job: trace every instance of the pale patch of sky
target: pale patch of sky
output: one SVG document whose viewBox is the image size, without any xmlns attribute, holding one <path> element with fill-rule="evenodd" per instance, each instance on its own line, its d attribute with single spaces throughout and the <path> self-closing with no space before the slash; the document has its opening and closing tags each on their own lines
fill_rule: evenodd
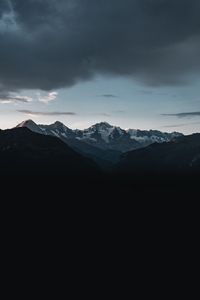
<svg viewBox="0 0 200 300">
<path fill-rule="evenodd" d="M 98 122 L 105 121 L 124 128 L 155 129 L 169 131 L 179 131 L 187 134 L 200 131 L 200 124 L 198 122 L 181 122 L 178 118 L 173 119 L 169 116 L 164 116 L 161 114 L 172 114 L 181 113 L 184 107 L 185 112 L 200 111 L 199 90 L 199 82 L 197 81 L 189 86 L 157 87 L 146 87 L 133 80 L 129 80 L 121 78 L 106 78 L 98 76 L 94 80 L 78 84 L 70 88 L 64 88 L 53 92 L 29 91 L 22 91 L 21 95 L 28 97 L 33 98 L 32 102 L 17 104 L 17 109 L 11 104 L 6 104 L 0 107 L 0 127 L 3 128 L 13 126 L 27 118 L 27 115 L 17 112 L 20 110 L 27 110 L 39 112 L 46 111 L 46 115 L 33 116 L 36 122 L 50 124 L 57 120 L 63 122 L 66 126 L 74 128 L 86 128 Z M 74 112 L 73 117 L 69 115 L 52 115 L 47 112 Z M 117 97 L 105 97 L 102 95 L 114 95 Z M 40 92 L 40 99 L 38 99 L 38 92 Z M 41 102 L 41 98 L 46 100 Z"/>
</svg>

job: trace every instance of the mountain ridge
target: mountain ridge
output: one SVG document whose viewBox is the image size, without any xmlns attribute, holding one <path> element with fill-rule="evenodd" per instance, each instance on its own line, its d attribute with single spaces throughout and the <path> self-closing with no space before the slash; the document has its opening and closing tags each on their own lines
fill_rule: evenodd
<svg viewBox="0 0 200 300">
<path fill-rule="evenodd" d="M 128 152 L 122 155 L 119 163 L 115 162 L 111 168 L 103 170 L 96 165 L 93 160 L 81 155 L 71 147 L 71 148 L 59 138 L 52 136 L 36 133 L 25 127 L 6 130 L 0 130 L 0 165 L 1 175 L 13 175 L 19 179 L 21 175 L 30 179 L 29 175 L 34 175 L 34 179 L 43 174 L 55 184 L 55 180 L 64 174 L 65 182 L 60 188 L 64 187 L 67 183 L 71 188 L 74 184 L 76 190 L 80 186 L 91 189 L 95 183 L 101 190 L 104 185 L 112 190 L 121 187 L 130 187 L 134 192 L 137 188 L 140 191 L 161 188 L 169 188 L 178 187 L 181 191 L 184 187 L 193 188 L 198 188 L 199 184 L 200 166 L 200 133 L 187 136 L 182 136 L 170 142 L 160 143 L 155 143 L 147 147 Z M 43 183 L 46 177 L 40 177 Z"/>
<path fill-rule="evenodd" d="M 159 143 L 166 142 L 173 140 L 173 139 L 184 135 L 178 132 L 167 133 L 156 130 L 148 130 L 130 129 L 126 130 L 121 128 L 117 126 L 113 126 L 106 122 L 101 122 L 93 125 L 86 129 L 81 130 L 77 129 L 73 130 L 66 126 L 62 123 L 58 121 L 52 124 L 48 125 L 37 124 L 31 120 L 27 120 L 16 126 L 19 127 L 26 127 L 33 131 L 46 135 L 52 135 L 60 138 L 63 140 L 71 139 L 75 139 L 88 144 L 94 146 L 103 150 L 112 150 L 121 152 L 125 152 L 145 147 L 155 142 Z"/>
</svg>

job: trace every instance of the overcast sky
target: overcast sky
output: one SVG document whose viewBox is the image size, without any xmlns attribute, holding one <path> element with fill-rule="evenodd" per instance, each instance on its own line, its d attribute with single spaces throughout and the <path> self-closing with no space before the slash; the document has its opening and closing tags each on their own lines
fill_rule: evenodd
<svg viewBox="0 0 200 300">
<path fill-rule="evenodd" d="M 19 122 L 25 119 L 30 118 L 39 123 L 49 123 L 60 120 L 70 127 L 77 128 L 85 128 L 98 121 L 105 121 L 126 128 L 157 129 L 165 131 L 179 131 L 187 133 L 200 131 L 200 112 L 199 97 L 200 75 L 200 0 L 58 0 L 0 0 L 0 128 L 6 128 L 14 126 Z"/>
</svg>

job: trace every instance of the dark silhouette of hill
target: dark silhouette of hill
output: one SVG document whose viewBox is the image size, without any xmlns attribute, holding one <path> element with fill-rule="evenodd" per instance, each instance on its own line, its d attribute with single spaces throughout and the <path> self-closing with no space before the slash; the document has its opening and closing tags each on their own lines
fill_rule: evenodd
<svg viewBox="0 0 200 300">
<path fill-rule="evenodd" d="M 91 160 L 80 155 L 59 139 L 55 137 L 38 134 L 33 132 L 26 128 L 16 128 L 14 129 L 0 131 L 0 166 L 1 174 L 11 174 L 15 173 L 22 174 L 38 174 L 38 176 L 43 173 L 49 176 L 59 176 L 59 173 L 68 177 L 73 176 L 81 177 L 83 173 L 84 176 L 98 174 L 99 170 L 95 163 Z"/>
<path fill-rule="evenodd" d="M 181 192 L 186 190 L 192 193 L 196 188 L 198 190 L 200 174 L 200 134 L 193 134 L 193 135 L 181 137 L 173 141 L 167 143 L 151 145 L 145 148 L 129 152 L 123 155 L 119 164 L 114 167 L 113 175 L 117 183 L 125 184 L 128 186 L 135 187 L 139 190 L 144 191 L 160 189 L 177 189 Z"/>
<path fill-rule="evenodd" d="M 193 135 L 181 137 L 173 141 L 167 143 L 157 144 L 153 144 L 145 148 L 129 152 L 123 155 L 121 161 L 117 166 L 117 170 L 121 172 L 136 173 L 144 173 L 159 174 L 166 173 L 183 174 L 200 173 L 200 134 L 193 134 Z"/>
</svg>

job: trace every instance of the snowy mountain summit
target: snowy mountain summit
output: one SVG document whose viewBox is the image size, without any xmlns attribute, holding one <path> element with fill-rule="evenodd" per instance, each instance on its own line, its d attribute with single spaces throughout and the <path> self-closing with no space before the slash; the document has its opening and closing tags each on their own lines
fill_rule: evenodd
<svg viewBox="0 0 200 300">
<path fill-rule="evenodd" d="M 26 127 L 32 131 L 38 133 L 42 134 L 43 133 L 40 127 L 33 121 L 29 119 L 30 120 L 26 120 L 16 126 L 17 128 L 21 128 Z"/>
</svg>

